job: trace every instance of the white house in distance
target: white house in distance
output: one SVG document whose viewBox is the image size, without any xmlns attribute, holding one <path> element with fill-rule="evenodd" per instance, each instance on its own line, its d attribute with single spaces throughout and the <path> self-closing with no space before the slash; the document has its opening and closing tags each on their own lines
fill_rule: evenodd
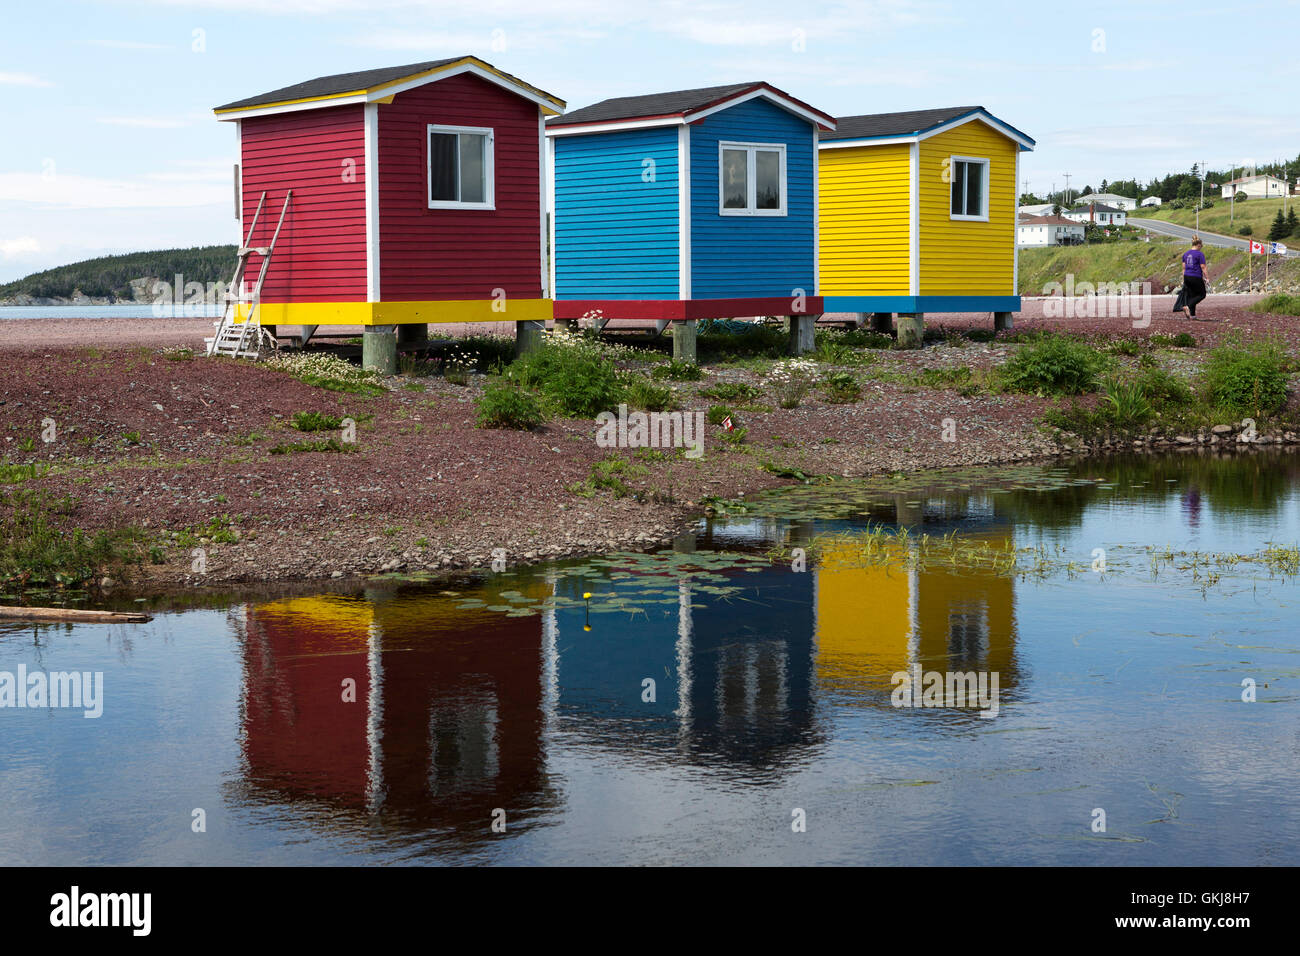
<svg viewBox="0 0 1300 956">
<path fill-rule="evenodd" d="M 1112 207 L 1119 210 L 1128 211 L 1135 209 L 1138 205 L 1135 199 L 1111 193 L 1092 193 L 1078 197 L 1080 202 L 1098 203 Z"/>
<path fill-rule="evenodd" d="M 1056 204 L 1052 203 L 1042 203 L 1022 206 L 1018 207 L 1018 214 L 1021 216 L 1048 216 L 1052 215 L 1052 211 Z"/>
<path fill-rule="evenodd" d="M 1149 207 L 1156 208 L 1162 205 L 1163 200 L 1157 196 L 1149 196 L 1141 200 L 1141 207 Z"/>
<path fill-rule="evenodd" d="M 1107 226 L 1123 226 L 1127 218 L 1126 212 L 1120 209 L 1103 204 L 1093 202 L 1062 213 L 1064 217 L 1078 223 L 1094 222 L 1098 225 Z"/>
<path fill-rule="evenodd" d="M 1222 186 L 1221 197 L 1225 199 L 1231 198 L 1238 193 L 1244 193 L 1251 198 L 1281 198 L 1286 194 L 1287 188 L 1285 181 L 1277 177 L 1269 175 L 1256 175 L 1235 179 Z"/>
<path fill-rule="evenodd" d="M 1079 243 L 1083 242 L 1085 229 L 1083 224 L 1058 216 L 1022 216 L 1018 219 L 1017 242 L 1018 246 L 1047 246 Z"/>
</svg>

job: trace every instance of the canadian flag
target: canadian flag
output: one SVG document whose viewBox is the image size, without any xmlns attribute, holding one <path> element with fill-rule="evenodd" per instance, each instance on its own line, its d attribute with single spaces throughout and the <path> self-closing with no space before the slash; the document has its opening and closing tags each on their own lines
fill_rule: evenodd
<svg viewBox="0 0 1300 956">
<path fill-rule="evenodd" d="M 1265 246 L 1263 242 L 1251 240 L 1250 245 L 1250 252 L 1253 254 L 1265 254 Z"/>
<path fill-rule="evenodd" d="M 730 432 L 734 430 L 733 422 L 730 416 L 724 418 L 722 425 L 726 431 Z"/>
</svg>

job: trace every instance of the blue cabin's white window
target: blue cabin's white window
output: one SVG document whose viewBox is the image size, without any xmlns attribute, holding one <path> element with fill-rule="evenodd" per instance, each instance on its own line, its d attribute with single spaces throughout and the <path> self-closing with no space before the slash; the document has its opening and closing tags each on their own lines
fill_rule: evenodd
<svg viewBox="0 0 1300 956">
<path fill-rule="evenodd" d="M 719 210 L 721 215 L 754 216 L 787 216 L 786 194 L 787 190 L 786 148 L 784 144 L 765 144 L 720 142 L 719 147 Z"/>
<path fill-rule="evenodd" d="M 494 209 L 494 193 L 493 130 L 488 128 L 428 125 L 428 208 Z"/>
<path fill-rule="evenodd" d="M 951 178 L 951 194 L 950 218 L 955 220 L 988 221 L 989 159 L 961 156 L 951 156 L 949 166 Z"/>
</svg>

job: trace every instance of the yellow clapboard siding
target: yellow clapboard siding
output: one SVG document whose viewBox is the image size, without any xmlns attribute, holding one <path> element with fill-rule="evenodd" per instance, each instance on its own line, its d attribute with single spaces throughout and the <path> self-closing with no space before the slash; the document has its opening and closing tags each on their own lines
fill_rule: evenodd
<svg viewBox="0 0 1300 956">
<path fill-rule="evenodd" d="M 909 200 L 909 146 L 885 145 L 827 149 L 819 151 L 819 291 L 824 295 L 907 294 L 909 290 L 910 248 Z"/>
<path fill-rule="evenodd" d="M 919 242 L 920 246 L 919 293 L 925 295 L 1015 295 L 1014 283 L 1017 143 L 976 120 L 924 140 L 919 145 Z M 989 222 L 953 220 L 950 215 L 950 183 L 945 181 L 946 161 L 954 155 L 989 159 Z"/>
</svg>

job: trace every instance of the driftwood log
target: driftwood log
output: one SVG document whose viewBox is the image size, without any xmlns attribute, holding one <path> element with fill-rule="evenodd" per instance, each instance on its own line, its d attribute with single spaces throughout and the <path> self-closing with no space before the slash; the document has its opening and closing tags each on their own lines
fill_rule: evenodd
<svg viewBox="0 0 1300 956">
<path fill-rule="evenodd" d="M 152 616 L 142 612 L 125 612 L 49 607 L 28 607 L 0 606 L 0 620 L 18 620 L 44 622 L 86 622 L 109 623 L 143 623 L 152 620 Z"/>
</svg>

